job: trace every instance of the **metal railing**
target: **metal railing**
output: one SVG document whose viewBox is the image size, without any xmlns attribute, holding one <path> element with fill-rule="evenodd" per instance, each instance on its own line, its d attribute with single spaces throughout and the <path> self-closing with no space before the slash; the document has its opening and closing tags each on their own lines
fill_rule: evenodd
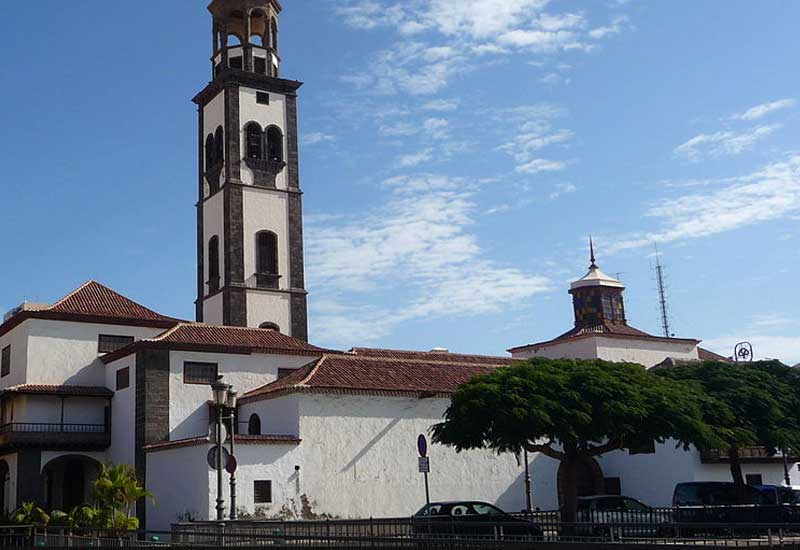
<svg viewBox="0 0 800 550">
<path fill-rule="evenodd" d="M 5 433 L 104 433 L 108 430 L 106 424 L 67 423 L 35 423 L 15 422 L 5 424 L 0 427 L 0 434 Z"/>
</svg>

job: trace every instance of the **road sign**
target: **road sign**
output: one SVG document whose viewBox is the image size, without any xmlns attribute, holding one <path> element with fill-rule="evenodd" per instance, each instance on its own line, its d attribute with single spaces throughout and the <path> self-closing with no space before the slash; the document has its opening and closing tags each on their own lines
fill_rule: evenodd
<svg viewBox="0 0 800 550">
<path fill-rule="evenodd" d="M 222 436 L 221 441 L 217 441 L 217 436 L 216 423 L 212 422 L 210 425 L 210 439 L 213 444 L 224 443 L 227 439 L 229 434 L 227 426 L 223 422 L 222 426 Z"/>
<path fill-rule="evenodd" d="M 424 435 L 420 433 L 417 440 L 417 446 L 420 457 L 427 457 L 427 441 Z"/>
<path fill-rule="evenodd" d="M 420 457 L 418 460 L 419 473 L 426 473 L 424 474 L 430 473 L 430 459 L 427 457 Z"/>
<path fill-rule="evenodd" d="M 232 475 L 236 472 L 238 465 L 237 460 L 234 455 L 228 455 L 228 457 L 225 465 L 225 469 L 228 473 Z"/>
<path fill-rule="evenodd" d="M 210 468 L 215 470 L 219 469 L 218 464 L 218 445 L 213 445 L 209 450 L 207 457 L 207 461 Z M 227 464 L 231 456 L 228 450 L 223 447 L 222 450 L 222 464 L 225 465 Z"/>
</svg>

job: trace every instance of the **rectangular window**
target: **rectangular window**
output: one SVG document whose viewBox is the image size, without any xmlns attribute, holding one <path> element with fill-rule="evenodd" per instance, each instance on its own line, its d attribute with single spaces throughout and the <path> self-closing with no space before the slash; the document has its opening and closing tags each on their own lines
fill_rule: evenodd
<svg viewBox="0 0 800 550">
<path fill-rule="evenodd" d="M 272 488 L 270 480 L 254 480 L 254 503 L 258 504 L 271 503 L 272 501 Z"/>
<path fill-rule="evenodd" d="M 126 367 L 121 369 L 117 370 L 116 375 L 116 390 L 119 391 L 128 388 L 130 385 L 130 367 Z"/>
<path fill-rule="evenodd" d="M 266 67 L 267 67 L 265 58 L 255 57 L 254 60 L 254 72 L 262 75 L 266 75 Z M 262 103 L 259 100 L 258 103 Z M 269 95 L 263 94 L 267 95 L 267 99 Z M 267 103 L 268 105 L 268 99 Z"/>
<path fill-rule="evenodd" d="M 0 361 L 0 376 L 4 377 L 10 374 L 11 368 L 11 346 L 9 345 L 2 349 Z"/>
<path fill-rule="evenodd" d="M 217 380 L 218 365 L 215 363 L 189 362 L 184 362 L 184 383 L 189 384 L 203 384 L 207 385 L 212 383 Z"/>
<path fill-rule="evenodd" d="M 98 338 L 98 353 L 104 354 L 107 353 L 111 353 L 129 345 L 134 342 L 134 337 L 130 336 L 112 335 L 105 335 L 101 334 Z"/>
<path fill-rule="evenodd" d="M 277 378 L 280 379 L 285 377 L 291 374 L 296 369 L 283 368 L 279 368 L 277 374 Z"/>
<path fill-rule="evenodd" d="M 763 485 L 762 474 L 746 474 L 745 479 L 746 484 L 751 485 Z"/>
<path fill-rule="evenodd" d="M 268 93 L 264 92 L 257 92 L 256 95 L 256 99 L 258 104 L 270 105 L 270 98 Z"/>
</svg>

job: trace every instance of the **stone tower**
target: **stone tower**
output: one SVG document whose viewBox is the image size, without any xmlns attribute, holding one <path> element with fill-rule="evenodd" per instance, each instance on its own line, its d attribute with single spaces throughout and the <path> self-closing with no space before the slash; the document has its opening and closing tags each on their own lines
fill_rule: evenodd
<svg viewBox="0 0 800 550">
<path fill-rule="evenodd" d="M 300 339 L 307 340 L 307 293 L 304 288 L 304 272 L 301 193 L 298 173 L 297 94 L 301 82 L 280 78 L 280 67 L 278 19 L 282 8 L 277 0 L 213 0 L 208 8 L 213 18 L 212 81 L 192 100 L 198 105 L 199 123 L 198 127 L 199 179 L 197 213 L 197 287 L 196 316 L 198 321 L 214 324 L 271 328 Z"/>
<path fill-rule="evenodd" d="M 603 273 L 596 264 L 593 246 L 590 239 L 591 261 L 588 273 L 582 278 L 572 283 L 569 291 L 573 298 L 573 303 L 575 318 L 575 327 L 589 331 L 604 332 L 603 327 L 609 324 L 626 325 L 623 294 L 625 287 L 620 281 Z"/>
</svg>

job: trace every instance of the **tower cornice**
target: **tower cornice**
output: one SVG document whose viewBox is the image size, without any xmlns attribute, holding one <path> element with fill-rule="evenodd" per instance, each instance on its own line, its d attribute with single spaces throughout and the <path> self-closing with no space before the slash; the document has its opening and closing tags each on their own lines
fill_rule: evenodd
<svg viewBox="0 0 800 550">
<path fill-rule="evenodd" d="M 201 106 L 206 104 L 220 93 L 227 85 L 236 84 L 258 90 L 286 95 L 296 95 L 303 82 L 267 76 L 232 68 L 224 70 L 200 92 L 191 100 L 196 104 Z"/>
</svg>

